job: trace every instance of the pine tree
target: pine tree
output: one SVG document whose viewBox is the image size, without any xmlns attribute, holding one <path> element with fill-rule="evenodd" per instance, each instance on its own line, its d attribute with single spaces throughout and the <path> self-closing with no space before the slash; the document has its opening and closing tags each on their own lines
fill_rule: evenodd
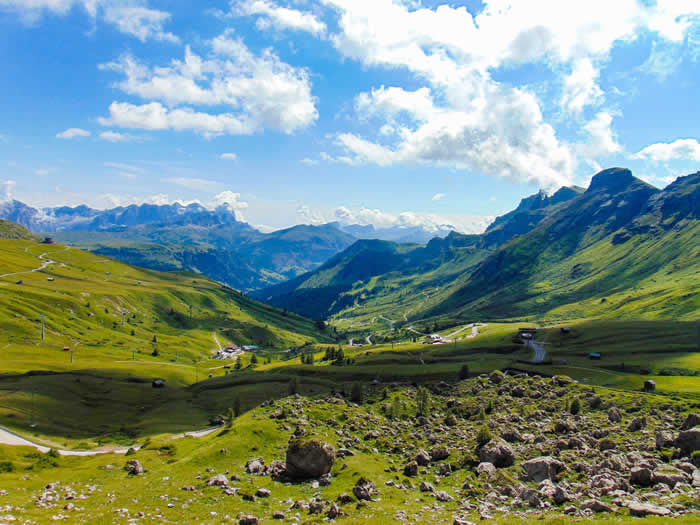
<svg viewBox="0 0 700 525">
<path fill-rule="evenodd" d="M 251 358 L 251 364 L 256 364 L 258 363 L 258 359 L 256 355 L 254 353 Z"/>
<path fill-rule="evenodd" d="M 459 380 L 464 380 L 468 378 L 469 376 L 469 368 L 467 364 L 463 364 L 459 371 L 458 376 Z"/>
<path fill-rule="evenodd" d="M 362 385 L 359 383 L 354 383 L 352 387 L 351 394 L 351 401 L 355 403 L 362 403 L 363 395 Z"/>
<path fill-rule="evenodd" d="M 391 409 L 391 418 L 394 419 L 400 419 L 402 411 L 402 408 L 401 403 L 398 397 L 399 396 L 392 398 Z"/>
<path fill-rule="evenodd" d="M 242 368 L 242 364 L 240 356 L 239 356 L 236 361 L 235 365 L 235 369 L 238 370 L 239 370 Z"/>
<path fill-rule="evenodd" d="M 235 417 L 239 417 L 241 413 L 241 404 L 240 397 L 236 396 L 234 399 L 233 412 L 235 416 Z"/>
</svg>

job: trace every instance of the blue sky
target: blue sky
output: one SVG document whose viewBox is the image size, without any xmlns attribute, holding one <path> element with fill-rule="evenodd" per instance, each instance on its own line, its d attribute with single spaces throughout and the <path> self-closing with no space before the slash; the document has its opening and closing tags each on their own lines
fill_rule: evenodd
<svg viewBox="0 0 700 525">
<path fill-rule="evenodd" d="M 700 104 L 696 101 L 700 51 L 700 3 L 695 0 L 590 0 L 586 2 L 499 0 L 457 2 L 404 0 L 249 0 L 210 2 L 139 0 L 0 0 L 0 184 L 1 198 L 16 198 L 36 206 L 88 204 L 97 207 L 143 202 L 197 201 L 210 205 L 228 201 L 249 222 L 270 228 L 338 219 L 381 226 L 452 223 L 463 231 L 479 231 L 491 217 L 512 209 L 523 196 L 569 184 L 585 185 L 598 168 L 624 166 L 661 188 L 677 176 L 699 170 Z"/>
</svg>

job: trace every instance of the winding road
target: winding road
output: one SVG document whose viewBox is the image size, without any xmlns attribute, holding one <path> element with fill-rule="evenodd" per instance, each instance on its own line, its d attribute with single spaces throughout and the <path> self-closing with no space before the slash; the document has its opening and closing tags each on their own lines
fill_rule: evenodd
<svg viewBox="0 0 700 525">
<path fill-rule="evenodd" d="M 543 345 L 533 340 L 525 340 L 528 347 L 534 350 L 535 354 L 531 362 L 534 363 L 541 363 L 545 360 L 546 356 L 546 351 Z"/>
<path fill-rule="evenodd" d="M 39 259 L 42 260 L 42 264 L 37 268 L 30 270 L 25 271 L 8 273 L 0 275 L 0 278 L 12 276 L 17 275 L 27 274 L 41 271 L 51 264 L 55 264 L 55 261 L 48 259 L 44 260 L 44 257 L 50 252 L 46 252 L 38 256 Z M 67 247 L 62 251 L 67 251 L 71 247 Z"/>
<path fill-rule="evenodd" d="M 0 426 L 0 444 L 12 446 L 27 446 L 32 447 L 42 453 L 48 452 L 52 448 L 35 443 L 20 436 Z M 93 456 L 111 453 L 124 455 L 131 447 L 138 451 L 142 446 L 136 444 L 135 446 L 123 448 L 113 448 L 109 447 L 92 450 L 84 450 L 82 451 L 55 449 L 60 456 Z M 214 427 L 207 429 L 182 433 L 172 437 L 173 440 L 188 437 L 200 438 L 210 434 L 219 429 L 221 427 Z"/>
</svg>

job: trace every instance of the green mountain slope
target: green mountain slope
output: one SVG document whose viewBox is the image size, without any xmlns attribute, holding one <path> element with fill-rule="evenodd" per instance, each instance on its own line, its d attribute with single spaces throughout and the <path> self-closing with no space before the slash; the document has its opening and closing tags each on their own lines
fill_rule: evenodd
<svg viewBox="0 0 700 525">
<path fill-rule="evenodd" d="M 398 247 L 384 246 L 384 254 L 359 242 L 314 272 L 297 279 L 256 293 L 256 297 L 275 305 L 316 317 L 335 317 L 357 323 L 372 323 L 381 318 L 390 326 L 427 318 L 496 319 L 553 316 L 557 318 L 592 317 L 697 318 L 700 307 L 698 288 L 700 283 L 698 202 L 700 173 L 683 178 L 661 191 L 634 177 L 628 169 L 614 168 L 597 173 L 588 189 L 564 188 L 549 198 L 543 192 L 524 200 L 516 210 L 497 219 L 483 235 L 463 236 L 454 234 L 398 255 Z"/>
<path fill-rule="evenodd" d="M 191 273 L 164 273 L 136 268 L 80 250 L 60 245 L 45 245 L 30 241 L 0 239 L 0 324 L 7 343 L 34 344 L 40 340 L 40 315 L 46 315 L 46 340 L 59 347 L 80 345 L 81 351 L 107 349 L 123 349 L 125 359 L 134 351 L 148 355 L 155 349 L 171 353 L 177 347 L 181 356 L 195 360 L 204 352 L 208 355 L 217 346 L 212 334 L 219 333 L 222 344 L 229 340 L 239 344 L 257 344 L 280 349 L 309 340 L 324 340 L 312 322 L 293 314 L 287 314 L 257 302 L 216 282 Z"/>
<path fill-rule="evenodd" d="M 24 227 L 8 220 L 0 219 L 0 238 L 5 239 L 32 240 L 41 240 L 39 236 L 34 234 Z"/>
</svg>

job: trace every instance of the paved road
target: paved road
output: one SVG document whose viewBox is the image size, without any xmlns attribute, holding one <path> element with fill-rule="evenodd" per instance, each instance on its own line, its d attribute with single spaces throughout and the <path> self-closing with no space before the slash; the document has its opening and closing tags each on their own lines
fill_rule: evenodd
<svg viewBox="0 0 700 525">
<path fill-rule="evenodd" d="M 223 351 L 222 345 L 220 343 L 217 337 L 216 332 L 212 332 L 213 338 L 216 343 L 218 347 L 219 351 Z"/>
<path fill-rule="evenodd" d="M 27 274 L 35 272 L 41 271 L 51 264 L 56 262 L 50 259 L 44 260 L 44 258 L 48 253 L 48 252 L 41 254 L 38 258 L 42 260 L 41 266 L 31 270 L 25 271 L 8 273 L 0 275 L 0 277 L 7 277 L 15 275 Z"/>
<path fill-rule="evenodd" d="M 412 326 L 407 327 L 407 331 L 409 331 L 417 334 L 422 336 L 426 336 L 427 334 L 422 333 L 414 329 L 414 325 L 410 325 Z"/>
<path fill-rule="evenodd" d="M 371 335 L 368 335 L 366 338 L 366 340 L 369 345 L 373 345 L 374 344 L 371 339 Z"/>
<path fill-rule="evenodd" d="M 529 348 L 533 349 L 535 353 L 533 358 L 531 362 L 534 363 L 541 363 L 545 360 L 546 356 L 546 351 L 543 345 L 533 340 L 526 340 Z"/>
</svg>

